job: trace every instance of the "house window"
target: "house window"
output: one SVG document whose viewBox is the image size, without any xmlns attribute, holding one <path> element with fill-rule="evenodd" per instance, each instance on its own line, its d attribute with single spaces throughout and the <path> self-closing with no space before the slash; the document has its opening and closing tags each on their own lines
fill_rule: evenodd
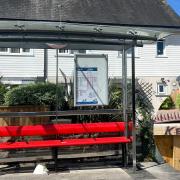
<svg viewBox="0 0 180 180">
<path fill-rule="evenodd" d="M 20 48 L 10 48 L 10 53 L 20 53 Z"/>
<path fill-rule="evenodd" d="M 79 53 L 86 53 L 86 50 L 73 50 L 63 49 L 59 49 L 58 53 L 62 55 L 73 55 Z"/>
<path fill-rule="evenodd" d="M 8 52 L 8 48 L 0 48 L 0 53 L 3 52 L 1 53 L 5 52 Z"/>
<path fill-rule="evenodd" d="M 78 50 L 78 54 L 79 53 L 85 54 L 86 52 L 86 50 Z"/>
<path fill-rule="evenodd" d="M 86 50 L 70 50 L 70 54 L 85 53 L 86 53 Z"/>
<path fill-rule="evenodd" d="M 60 49 L 59 48 L 58 53 L 69 54 L 69 50 L 65 49 Z"/>
<path fill-rule="evenodd" d="M 165 41 L 164 40 L 160 40 L 158 41 L 157 42 L 157 56 L 161 56 L 165 55 Z"/>
<path fill-rule="evenodd" d="M 157 83 L 157 95 L 166 95 L 167 93 L 167 85 L 163 83 Z"/>
<path fill-rule="evenodd" d="M 30 51 L 30 49 L 28 48 L 23 48 L 22 51 L 24 53 L 29 53 Z"/>
<path fill-rule="evenodd" d="M 0 55 L 10 55 L 8 56 L 15 55 L 19 55 L 21 56 L 26 55 L 24 56 L 28 55 L 26 56 L 33 55 L 33 49 L 27 48 L 0 48 Z"/>
</svg>

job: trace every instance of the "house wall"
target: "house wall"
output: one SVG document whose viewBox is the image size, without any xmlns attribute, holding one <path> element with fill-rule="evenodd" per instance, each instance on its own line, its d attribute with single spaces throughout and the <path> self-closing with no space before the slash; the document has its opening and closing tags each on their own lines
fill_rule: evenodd
<svg viewBox="0 0 180 180">
<path fill-rule="evenodd" d="M 157 56 L 156 53 L 156 44 L 150 44 L 144 45 L 141 49 L 141 47 L 136 48 L 136 76 L 141 77 L 155 77 L 166 76 L 175 77 L 180 75 L 180 36 L 171 36 L 166 39 L 165 55 L 163 56 Z M 101 51 L 92 50 L 86 52 L 88 53 L 101 54 L 106 54 L 108 55 L 109 77 L 121 77 L 122 70 L 121 61 L 121 56 L 118 56 L 118 52 L 116 51 Z M 64 72 L 67 76 L 71 76 L 73 72 L 73 60 L 74 56 L 72 55 L 60 55 L 59 58 L 60 63 L 59 66 Z M 55 60 L 55 50 L 49 50 L 49 75 L 50 77 L 55 75 L 55 70 L 54 66 Z M 128 75 L 131 76 L 131 59 L 129 55 L 128 56 Z"/>
<path fill-rule="evenodd" d="M 20 84 L 19 80 L 20 81 L 21 79 L 25 79 L 24 80 L 38 77 L 42 77 L 44 74 L 44 57 L 43 50 L 35 49 L 33 49 L 32 54 L 28 55 L 13 55 L 11 54 L 5 55 L 2 53 L 0 53 L 0 77 L 1 75 L 6 83 L 10 82 L 11 83 L 15 83 Z"/>
<path fill-rule="evenodd" d="M 163 76 L 164 77 L 163 81 L 166 85 L 166 94 L 164 95 L 159 95 L 157 92 L 157 83 L 158 83 L 162 82 L 162 76 L 156 76 L 152 77 L 153 76 L 148 77 L 144 77 L 140 76 L 142 77 L 137 77 L 139 84 L 147 84 L 151 86 L 151 88 L 145 88 L 147 87 L 146 85 L 143 89 L 145 93 L 149 96 L 149 100 L 150 100 L 154 108 L 154 112 L 156 113 L 163 101 L 170 95 L 179 88 L 179 86 L 176 80 L 176 77 L 170 76 Z"/>
<path fill-rule="evenodd" d="M 151 95 L 151 101 L 154 107 L 154 111 L 156 112 L 160 106 L 167 96 L 171 94 L 175 89 L 179 88 L 178 84 L 176 80 L 179 75 L 180 77 L 180 36 L 171 36 L 166 39 L 165 44 L 166 44 L 165 49 L 165 55 L 161 56 L 157 56 L 156 51 L 156 44 L 147 44 L 142 47 L 136 48 L 135 52 L 136 56 L 136 76 L 140 83 L 142 82 L 152 84 Z M 87 53 L 102 54 L 108 54 L 109 77 L 114 78 L 121 79 L 122 68 L 121 59 L 121 55 L 119 56 L 117 51 L 96 51 L 87 51 Z M 71 77 L 73 73 L 73 55 L 69 56 L 63 56 L 59 56 L 60 65 L 59 65 L 67 77 Z M 49 50 L 49 54 L 51 54 L 51 58 L 48 60 L 51 65 L 49 68 L 49 80 L 52 80 L 55 75 L 54 65 L 55 61 L 55 50 Z M 166 95 L 158 95 L 157 90 L 157 83 L 162 83 L 162 78 L 166 85 Z M 127 59 L 128 63 L 128 76 L 131 77 L 131 58 L 129 54 Z"/>
<path fill-rule="evenodd" d="M 162 76 L 171 76 L 169 77 L 175 76 L 179 76 L 180 74 L 180 36 L 170 36 L 166 38 L 165 43 L 166 44 L 165 49 L 165 55 L 163 56 L 159 56 L 159 58 L 156 54 L 156 44 L 144 45 L 144 47 L 143 48 L 139 48 L 139 58 L 136 59 L 136 76 Z"/>
<path fill-rule="evenodd" d="M 161 104 L 166 98 L 169 95 L 174 91 L 179 88 L 179 84 L 176 78 L 180 76 L 180 36 L 169 36 L 165 41 L 165 55 L 163 56 L 159 56 L 159 58 L 156 54 L 156 44 L 146 45 L 145 44 L 143 48 L 139 48 L 139 58 L 136 58 L 136 76 L 139 80 L 141 83 L 141 81 L 146 82 L 152 84 L 152 97 L 151 101 L 153 105 L 155 113 L 159 108 Z M 161 81 L 165 82 L 166 86 L 166 94 L 164 95 L 158 95 L 157 92 L 157 83 L 163 82 Z"/>
<path fill-rule="evenodd" d="M 111 78 L 120 78 L 121 76 L 122 71 L 121 68 L 122 68 L 121 63 L 122 63 L 121 56 L 119 57 L 117 51 L 109 51 L 91 50 L 87 50 L 86 53 L 91 54 L 104 54 L 108 55 L 108 76 Z M 59 54 L 59 68 L 63 71 L 67 78 L 71 78 L 73 74 L 74 64 L 74 55 L 65 55 Z M 53 80 L 53 77 L 54 79 L 56 73 L 55 69 L 56 57 L 56 51 L 54 50 L 50 50 L 48 51 L 49 57 L 48 64 L 49 62 L 48 76 L 48 80 Z M 128 61 L 128 70 L 130 76 L 130 64 L 131 60 L 129 58 Z M 61 74 L 59 71 L 59 76 L 61 76 Z M 60 78 L 61 80 L 61 77 Z"/>
<path fill-rule="evenodd" d="M 136 48 L 136 76 L 140 77 L 165 76 L 180 76 L 180 36 L 171 36 L 166 39 L 166 49 L 165 47 L 166 55 L 158 58 L 156 55 L 156 44 L 151 44 L 145 45 L 142 47 Z M 44 60 L 44 56 L 43 54 L 44 50 L 40 49 L 33 49 L 33 55 L 28 56 L 18 55 L 4 55 L 0 54 L 0 74 L 4 77 L 32 77 L 43 76 L 44 68 L 43 62 Z M 121 77 L 121 56 L 118 56 L 118 51 L 99 51 L 91 50 L 86 53 L 104 54 L 108 54 L 108 58 L 109 62 L 108 64 L 109 68 L 109 77 Z M 59 55 L 59 67 L 66 75 L 68 77 L 72 76 L 73 72 L 73 61 L 74 55 Z M 48 76 L 51 77 L 55 76 L 56 51 L 51 49 L 48 52 Z M 130 68 L 131 64 L 131 60 L 128 55 L 128 74 L 130 77 L 131 73 Z"/>
<path fill-rule="evenodd" d="M 156 56 L 156 44 L 149 44 L 139 47 L 135 49 L 136 59 L 136 77 L 141 81 L 147 82 L 152 84 L 152 90 L 153 94 L 152 101 L 156 111 L 160 104 L 166 96 L 157 96 L 157 84 L 163 77 L 167 82 L 167 95 L 169 95 L 174 88 L 179 88 L 171 84 L 176 83 L 176 79 L 180 74 L 180 36 L 170 36 L 166 38 L 165 55 L 163 56 Z M 18 56 L 14 56 L 4 55 L 0 54 L 0 75 L 7 79 L 12 78 L 14 82 L 16 78 L 19 79 L 31 77 L 35 78 L 39 76 L 42 77 L 44 73 L 44 63 L 43 65 L 44 57 L 44 50 L 40 49 L 33 50 L 33 55 L 29 56 L 24 56 L 20 55 Z M 97 51 L 91 50 L 86 53 L 103 54 L 107 54 L 108 56 L 109 78 L 115 78 L 120 79 L 122 71 L 121 56 L 117 51 Z M 72 79 L 74 64 L 74 55 L 59 54 L 59 68 L 65 75 L 68 81 Z M 48 81 L 55 82 L 56 68 L 56 50 L 50 49 L 48 51 Z M 127 59 L 128 63 L 128 76 L 131 77 L 131 59 L 129 54 Z M 60 71 L 59 70 L 59 81 L 65 81 Z"/>
</svg>

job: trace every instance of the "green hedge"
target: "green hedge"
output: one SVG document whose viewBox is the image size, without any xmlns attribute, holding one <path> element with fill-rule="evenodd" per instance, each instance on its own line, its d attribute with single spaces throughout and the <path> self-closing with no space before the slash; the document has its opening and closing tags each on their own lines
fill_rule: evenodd
<svg viewBox="0 0 180 180">
<path fill-rule="evenodd" d="M 0 83 L 0 105 L 3 105 L 5 101 L 4 100 L 5 92 L 6 94 L 7 90 L 6 86 Z"/>
<path fill-rule="evenodd" d="M 52 107 L 55 107 L 56 103 L 56 86 L 55 84 L 47 83 L 38 83 L 36 84 L 30 84 L 16 87 L 8 91 L 5 95 L 5 105 L 13 106 L 18 105 L 48 105 Z M 58 89 L 57 87 L 58 92 L 59 108 L 62 107 L 65 101 L 64 95 L 64 91 L 62 86 L 58 85 Z"/>
</svg>

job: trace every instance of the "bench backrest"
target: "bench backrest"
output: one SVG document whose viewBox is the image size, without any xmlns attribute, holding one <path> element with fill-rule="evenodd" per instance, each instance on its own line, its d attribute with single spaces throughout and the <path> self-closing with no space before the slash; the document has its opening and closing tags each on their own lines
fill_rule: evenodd
<svg viewBox="0 0 180 180">
<path fill-rule="evenodd" d="M 72 124 L 54 124 L 44 125 L 24 126 L 8 126 L 0 127 L 0 137 L 6 137 L 11 136 L 9 137 L 24 136 L 40 136 L 55 135 L 59 135 L 78 134 L 94 133 L 105 132 L 124 132 L 125 130 L 125 123 L 123 122 L 102 122 L 100 123 L 92 123 Z M 132 130 L 131 124 L 133 124 L 130 121 L 129 126 L 129 130 Z"/>
</svg>

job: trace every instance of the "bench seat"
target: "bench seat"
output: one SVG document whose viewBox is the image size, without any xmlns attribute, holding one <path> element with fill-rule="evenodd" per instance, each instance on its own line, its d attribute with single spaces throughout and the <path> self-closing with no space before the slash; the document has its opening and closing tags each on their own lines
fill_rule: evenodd
<svg viewBox="0 0 180 180">
<path fill-rule="evenodd" d="M 22 142 L 8 142 L 0 143 L 0 148 L 1 150 L 14 149 L 20 149 L 39 148 L 43 148 L 58 147 L 77 146 L 93 145 L 104 144 L 109 144 L 126 143 L 130 143 L 131 141 L 132 140 L 124 136 L 120 136 L 122 137 L 113 137 L 95 138 L 91 138 L 73 139 L 55 140 L 48 140 L 34 141 Z"/>
<path fill-rule="evenodd" d="M 126 126 L 125 122 L 100 122 L 96 123 L 89 123 L 67 124 L 48 124 L 44 125 L 40 124 L 31 126 L 32 125 L 24 126 L 0 126 L 0 137 L 10 137 L 9 142 L 0 142 L 0 150 L 26 149 L 47 148 L 52 148 L 52 155 L 55 163 L 55 170 L 57 170 L 58 164 L 58 151 L 60 147 L 81 146 L 93 145 L 110 144 L 121 144 L 122 148 L 122 159 L 123 165 L 127 165 L 127 155 L 126 144 L 131 143 L 133 138 L 129 137 L 125 137 L 125 133 Z M 127 123 L 128 132 L 132 133 L 132 122 Z"/>
</svg>

